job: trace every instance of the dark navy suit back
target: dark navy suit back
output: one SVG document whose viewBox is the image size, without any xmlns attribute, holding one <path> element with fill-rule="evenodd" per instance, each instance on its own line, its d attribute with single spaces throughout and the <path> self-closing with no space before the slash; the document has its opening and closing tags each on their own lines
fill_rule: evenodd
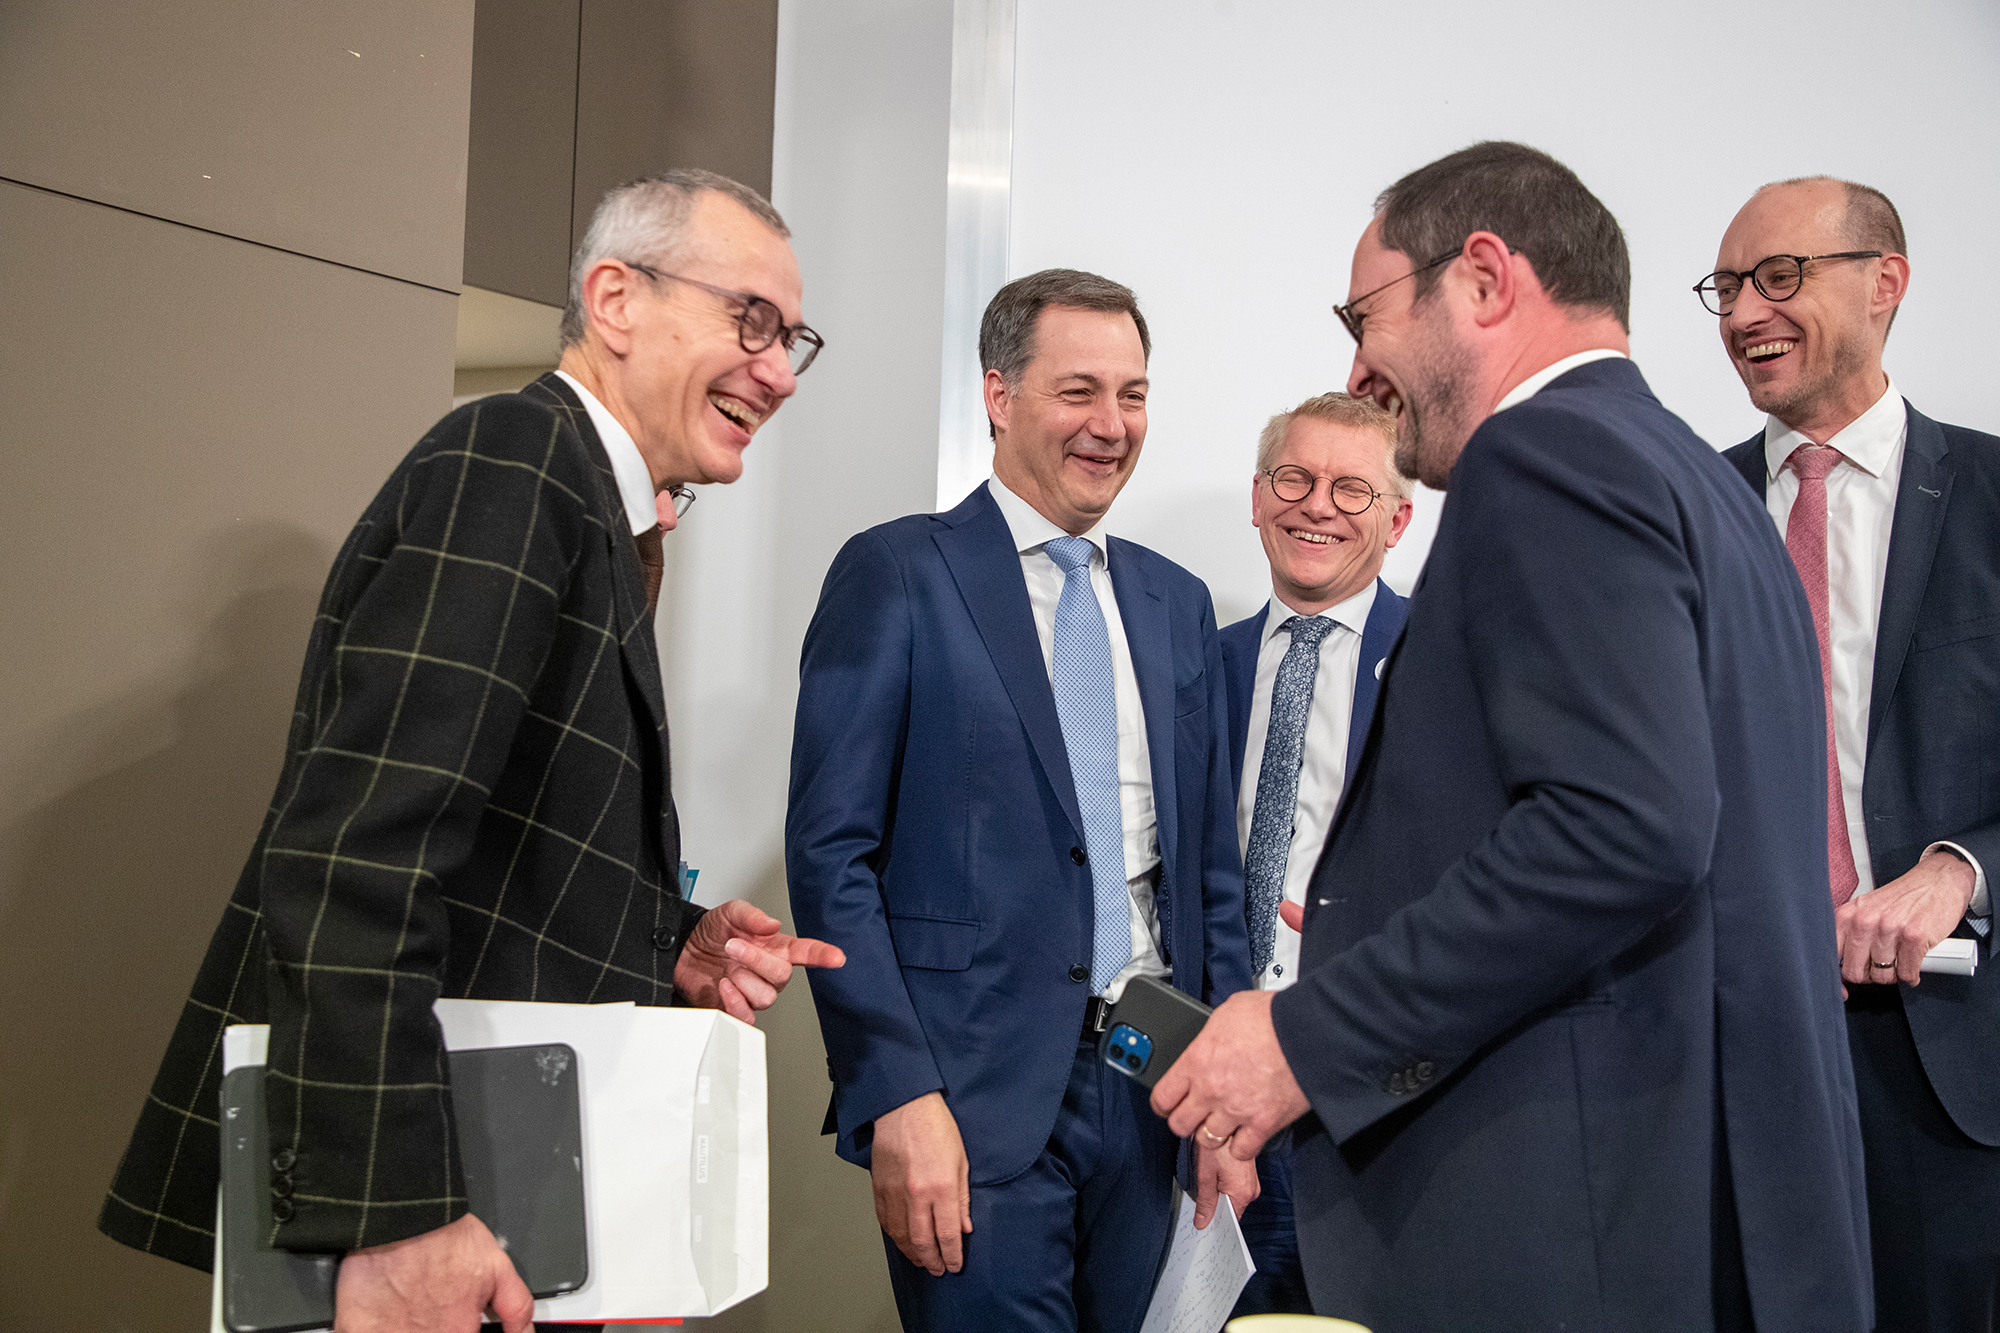
<svg viewBox="0 0 2000 1333">
<path fill-rule="evenodd" d="M 1312 884 L 1298 986 L 1278 999 L 1278 1033 L 1317 1113 L 1300 1145 L 1299 1230 L 1315 1307 L 1378 1329 L 1695 1329 L 1715 1326 L 1715 1284 L 1746 1288 L 1760 1329 L 1867 1328 L 1866 1246 L 1852 1084 L 1842 1034 L 1825 866 L 1819 671 L 1809 610 L 1769 522 L 1719 457 L 1653 398 L 1633 365 L 1615 359 L 1582 366 L 1478 429 L 1464 451 L 1357 769 Z"/>
</svg>

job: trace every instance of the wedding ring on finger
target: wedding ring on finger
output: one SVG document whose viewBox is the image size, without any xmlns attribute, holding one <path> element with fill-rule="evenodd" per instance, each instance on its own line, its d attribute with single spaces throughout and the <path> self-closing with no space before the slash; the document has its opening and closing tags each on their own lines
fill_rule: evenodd
<svg viewBox="0 0 2000 1333">
<path fill-rule="evenodd" d="M 1869 964 L 1870 968 L 1877 969 L 1893 969 L 1896 965 L 1894 961 L 1884 962 L 1871 960 Z"/>
<path fill-rule="evenodd" d="M 1199 1133 L 1205 1145 L 1213 1149 L 1219 1148 L 1229 1141 L 1230 1135 L 1216 1136 L 1205 1124 L 1199 1127 Z"/>
</svg>

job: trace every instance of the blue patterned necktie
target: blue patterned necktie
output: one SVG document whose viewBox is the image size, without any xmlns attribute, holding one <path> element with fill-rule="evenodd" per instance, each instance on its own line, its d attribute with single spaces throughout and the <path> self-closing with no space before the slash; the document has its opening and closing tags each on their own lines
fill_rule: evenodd
<svg viewBox="0 0 2000 1333">
<path fill-rule="evenodd" d="M 1290 643 L 1280 663 L 1272 691 L 1268 729 L 1260 766 L 1245 867 L 1254 978 L 1261 978 L 1272 960 L 1278 915 L 1294 829 L 1304 738 L 1312 702 L 1322 641 L 1338 624 L 1328 618 L 1294 616 L 1280 627 L 1290 632 Z"/>
<path fill-rule="evenodd" d="M 1131 912 L 1125 865 L 1119 779 L 1117 716 L 1112 656 L 1107 626 L 1090 577 L 1091 542 L 1068 535 L 1048 541 L 1043 549 L 1066 576 L 1053 625 L 1052 687 L 1085 831 L 1086 852 L 1094 889 L 1094 939 L 1090 993 L 1101 994 L 1131 957 Z"/>
</svg>

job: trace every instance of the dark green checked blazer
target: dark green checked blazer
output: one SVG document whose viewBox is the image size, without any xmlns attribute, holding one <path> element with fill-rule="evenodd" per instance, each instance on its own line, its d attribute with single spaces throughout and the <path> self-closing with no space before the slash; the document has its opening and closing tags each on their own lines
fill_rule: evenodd
<svg viewBox="0 0 2000 1333">
<path fill-rule="evenodd" d="M 272 1025 L 266 1088 L 281 1247 L 343 1251 L 402 1239 L 454 1221 L 465 1209 L 441 1039 L 431 1006 L 438 997 L 671 1004 L 673 965 L 699 910 L 678 895 L 679 828 L 672 801 L 660 670 L 634 542 L 604 450 L 574 391 L 551 374 L 515 394 L 482 399 L 450 413 L 405 458 L 364 514 L 336 558 L 313 626 L 277 793 L 200 970 L 99 1220 L 113 1239 L 202 1269 L 211 1266 L 219 1155 L 218 1115 L 223 1027 L 240 1022 Z"/>
</svg>

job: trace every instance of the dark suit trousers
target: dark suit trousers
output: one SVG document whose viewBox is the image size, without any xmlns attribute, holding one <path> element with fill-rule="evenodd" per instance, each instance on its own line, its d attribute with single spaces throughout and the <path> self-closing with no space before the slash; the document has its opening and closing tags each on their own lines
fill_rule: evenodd
<svg viewBox="0 0 2000 1333">
<path fill-rule="evenodd" d="M 1864 1145 L 1878 1333 L 1996 1333 L 2000 1328 L 2000 1149 L 1979 1144 L 1956 1128 L 1929 1085 L 1911 1035 L 1898 986 L 1852 986 L 1846 1011 Z"/>
<path fill-rule="evenodd" d="M 1026 1173 L 1004 1182 L 971 1188 L 972 1233 L 966 1237 L 964 1269 L 935 1278 L 903 1256 L 885 1235 L 889 1272 L 904 1329 L 949 1333 L 980 1328 L 1043 1333 L 1136 1333 L 1145 1313 L 1173 1225 L 1176 1140 L 1149 1107 L 1147 1089 L 1101 1062 L 1093 1038 L 1077 1047 L 1069 1081 L 1047 1146 Z"/>
<path fill-rule="evenodd" d="M 1256 1159 L 1261 1193 L 1242 1214 L 1240 1225 L 1246 1245 L 1256 1269 L 1232 1309 L 1230 1318 L 1267 1313 L 1313 1313 L 1299 1252 L 1292 1196 L 1293 1157 L 1290 1131 L 1282 1131 Z"/>
</svg>

